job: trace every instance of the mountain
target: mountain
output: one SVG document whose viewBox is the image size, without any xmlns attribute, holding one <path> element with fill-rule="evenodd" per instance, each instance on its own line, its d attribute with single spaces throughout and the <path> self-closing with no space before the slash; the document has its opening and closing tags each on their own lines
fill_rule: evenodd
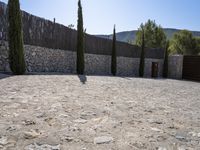
<svg viewBox="0 0 200 150">
<path fill-rule="evenodd" d="M 117 40 L 120 41 L 125 42 L 134 41 L 136 37 L 137 30 L 132 30 L 134 31 L 129 31 L 119 32 L 116 34 Z M 167 36 L 168 39 L 172 38 L 174 34 L 175 33 L 181 30 L 178 29 L 164 28 L 164 31 Z M 108 39 L 112 39 L 112 34 L 110 35 L 97 35 L 95 36 Z M 192 32 L 194 36 L 199 37 L 200 37 L 200 31 L 190 31 Z"/>
</svg>

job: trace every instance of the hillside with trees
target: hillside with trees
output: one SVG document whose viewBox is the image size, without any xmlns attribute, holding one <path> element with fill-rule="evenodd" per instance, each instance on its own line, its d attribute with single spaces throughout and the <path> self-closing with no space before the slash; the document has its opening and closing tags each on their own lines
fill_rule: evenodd
<svg viewBox="0 0 200 150">
<path fill-rule="evenodd" d="M 169 54 L 173 54 L 194 55 L 199 55 L 200 53 L 200 32 L 196 31 L 182 30 L 163 28 L 154 21 L 150 20 L 149 19 L 146 23 L 142 23 L 138 29 L 138 30 L 122 32 L 116 33 L 116 39 L 119 41 L 126 42 L 130 44 L 136 45 L 140 47 L 142 46 L 142 39 L 143 33 L 142 29 L 144 29 L 144 36 L 145 46 L 151 48 L 161 48 L 165 49 L 167 40 L 169 40 Z M 97 36 L 102 38 L 111 39 L 112 35 L 97 35 Z"/>
<path fill-rule="evenodd" d="M 136 35 L 136 34 L 138 30 L 131 30 L 133 31 L 128 31 L 120 32 L 116 33 L 116 35 L 117 41 L 126 42 L 131 43 L 129 42 L 135 41 Z M 180 32 L 178 31 L 182 31 L 178 29 L 167 28 L 163 28 L 165 35 L 166 33 L 167 39 L 171 39 L 175 33 Z M 112 39 L 112 34 L 108 35 L 96 35 L 97 37 L 101 37 L 107 39 Z M 191 31 L 193 35 L 193 36 L 198 37 L 200 38 L 200 31 Z"/>
</svg>

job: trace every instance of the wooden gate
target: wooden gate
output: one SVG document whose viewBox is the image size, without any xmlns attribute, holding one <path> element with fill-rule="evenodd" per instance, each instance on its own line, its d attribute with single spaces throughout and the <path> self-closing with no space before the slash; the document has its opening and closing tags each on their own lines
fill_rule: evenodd
<svg viewBox="0 0 200 150">
<path fill-rule="evenodd" d="M 184 56 L 183 65 L 183 79 L 193 80 L 198 81 L 200 81 L 200 56 Z"/>
<path fill-rule="evenodd" d="M 158 76 L 158 62 L 152 62 L 152 78 L 157 78 Z"/>
</svg>

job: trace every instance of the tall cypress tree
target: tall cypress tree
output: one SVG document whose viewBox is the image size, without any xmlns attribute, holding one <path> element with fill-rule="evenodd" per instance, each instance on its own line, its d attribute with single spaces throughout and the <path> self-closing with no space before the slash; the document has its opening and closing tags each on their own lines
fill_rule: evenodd
<svg viewBox="0 0 200 150">
<path fill-rule="evenodd" d="M 169 48 L 169 41 L 166 42 L 165 53 L 164 61 L 163 68 L 163 77 L 166 78 L 168 77 L 168 58 L 169 54 L 168 50 Z"/>
<path fill-rule="evenodd" d="M 117 63 L 116 48 L 116 34 L 115 25 L 113 31 L 113 36 L 112 49 L 112 53 L 111 68 L 111 72 L 113 76 L 115 76 L 117 71 Z"/>
<path fill-rule="evenodd" d="M 144 72 L 145 62 L 145 35 L 144 31 L 145 33 L 144 28 L 142 25 L 142 41 L 141 52 L 140 61 L 139 72 L 139 76 L 142 77 L 144 76 Z"/>
<path fill-rule="evenodd" d="M 23 40 L 22 27 L 22 23 L 20 7 L 19 0 L 9 0 L 8 5 L 8 19 L 9 25 L 8 32 L 9 38 L 9 58 L 10 68 L 13 73 L 13 74 L 18 75 L 24 74 L 26 66 L 25 65 L 24 53 Z"/>
<path fill-rule="evenodd" d="M 84 73 L 85 64 L 83 63 L 85 63 L 84 60 L 84 38 L 83 23 L 83 18 L 82 11 L 81 0 L 79 0 L 78 3 L 78 16 L 77 31 L 77 74 L 83 75 Z"/>
</svg>

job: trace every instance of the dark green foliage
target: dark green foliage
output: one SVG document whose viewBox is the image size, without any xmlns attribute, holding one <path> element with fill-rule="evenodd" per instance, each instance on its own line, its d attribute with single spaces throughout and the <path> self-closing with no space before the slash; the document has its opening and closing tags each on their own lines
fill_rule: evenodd
<svg viewBox="0 0 200 150">
<path fill-rule="evenodd" d="M 20 7 L 19 0 L 9 0 L 8 5 L 8 15 L 9 29 L 8 27 L 9 33 L 9 58 L 10 68 L 13 73 L 13 74 L 18 75 L 24 74 L 25 72 L 25 66 L 24 53 L 23 40 L 22 27 L 22 23 Z"/>
<path fill-rule="evenodd" d="M 166 42 L 165 55 L 163 67 L 163 77 L 166 78 L 168 77 L 168 60 L 169 52 L 168 51 L 169 47 L 169 41 Z"/>
<path fill-rule="evenodd" d="M 197 41 L 193 35 L 192 36 L 192 32 L 185 30 L 181 30 L 183 31 L 180 31 L 174 34 L 172 41 L 171 39 L 170 47 L 170 51 L 172 54 L 176 54 L 191 55 L 196 55 L 198 54 L 198 50 Z"/>
<path fill-rule="evenodd" d="M 112 50 L 112 54 L 111 67 L 111 72 L 113 76 L 115 76 L 117 71 L 117 62 L 116 47 L 116 34 L 115 27 L 114 25 L 113 36 Z"/>
<path fill-rule="evenodd" d="M 162 28 L 162 27 L 156 24 L 155 21 L 148 20 L 144 25 L 142 23 L 136 34 L 136 45 L 141 46 L 142 46 L 142 40 L 143 32 L 142 34 L 143 30 L 142 32 L 143 28 L 145 31 L 145 46 L 151 48 L 163 48 L 165 47 L 166 37 L 166 36 L 163 29 Z"/>
<path fill-rule="evenodd" d="M 195 38 L 196 42 L 196 47 L 198 55 L 200 55 L 200 38 L 197 37 Z"/>
<path fill-rule="evenodd" d="M 141 26 L 142 30 L 142 36 L 141 51 L 140 61 L 139 72 L 139 76 L 142 77 L 144 76 L 144 72 L 145 62 L 145 31 L 143 26 Z"/>
<path fill-rule="evenodd" d="M 84 57 L 84 38 L 83 23 L 83 19 L 82 10 L 81 1 L 79 0 L 78 3 L 78 16 L 77 31 L 77 74 L 83 75 L 84 73 L 85 66 Z"/>
</svg>

